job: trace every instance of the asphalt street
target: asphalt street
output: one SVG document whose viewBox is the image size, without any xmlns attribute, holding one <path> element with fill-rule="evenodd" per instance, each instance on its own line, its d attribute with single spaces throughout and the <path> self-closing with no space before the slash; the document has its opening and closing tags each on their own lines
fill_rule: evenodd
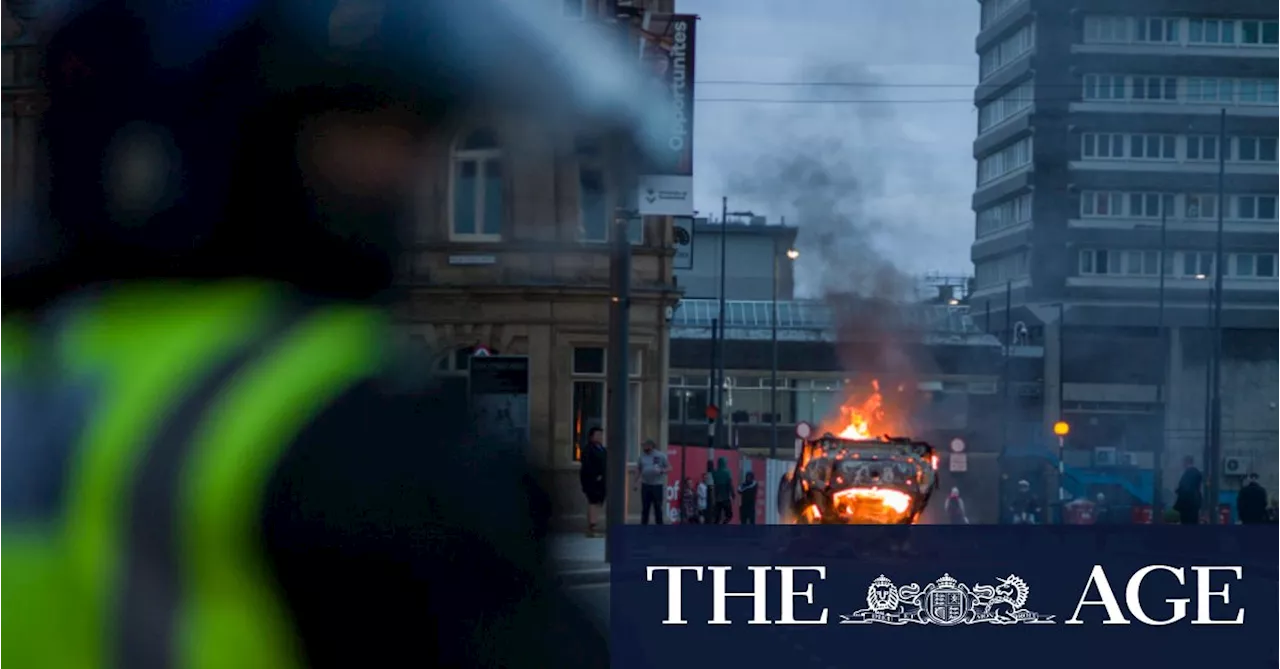
<svg viewBox="0 0 1280 669">
<path fill-rule="evenodd" d="M 603 631 L 608 632 L 610 601 L 610 588 L 608 583 L 588 585 L 568 588 L 567 592 L 597 623 Z"/>
</svg>

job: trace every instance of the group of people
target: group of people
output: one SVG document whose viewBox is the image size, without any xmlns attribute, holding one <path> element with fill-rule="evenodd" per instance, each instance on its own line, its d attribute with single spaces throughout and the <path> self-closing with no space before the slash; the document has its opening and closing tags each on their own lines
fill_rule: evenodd
<svg viewBox="0 0 1280 669">
<path fill-rule="evenodd" d="M 740 485 L 735 486 L 726 458 L 719 458 L 717 462 L 707 461 L 707 469 L 696 486 L 690 477 L 685 477 L 681 483 L 679 498 L 679 517 L 682 524 L 727 524 L 732 522 L 734 501 L 738 501 L 738 517 L 741 525 L 756 525 L 756 509 L 758 485 L 753 472 L 748 471 Z"/>
<path fill-rule="evenodd" d="M 1263 524 L 1276 522 L 1275 506 L 1269 502 L 1269 497 L 1258 476 L 1257 472 L 1249 474 L 1243 478 L 1236 499 L 1236 517 L 1240 524 Z M 1175 490 L 1175 500 L 1173 509 L 1177 512 L 1180 524 L 1199 524 L 1204 500 L 1202 490 L 1204 483 L 1204 476 L 1195 465 L 1194 458 L 1188 457 L 1184 460 L 1184 471 Z"/>
<path fill-rule="evenodd" d="M 735 486 L 727 459 L 722 457 L 715 462 L 708 460 L 707 469 L 696 485 L 687 477 L 681 481 L 678 498 L 677 517 L 681 524 L 728 524 L 734 519 L 734 501 L 738 502 L 739 524 L 756 525 L 757 482 L 753 472 L 748 471 L 740 484 Z M 658 448 L 651 438 L 643 442 L 633 475 L 633 491 L 639 492 L 641 500 L 641 524 L 664 524 L 666 513 L 666 486 L 671 467 L 666 453 Z M 587 439 L 581 450 L 580 486 L 587 503 L 587 537 L 600 536 L 599 524 L 607 498 L 607 449 L 603 442 L 603 431 L 596 426 L 588 431 Z"/>
</svg>

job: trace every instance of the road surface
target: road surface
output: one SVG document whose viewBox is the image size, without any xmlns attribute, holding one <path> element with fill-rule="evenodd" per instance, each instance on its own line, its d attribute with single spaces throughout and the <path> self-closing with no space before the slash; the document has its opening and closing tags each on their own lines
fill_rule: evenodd
<svg viewBox="0 0 1280 669">
<path fill-rule="evenodd" d="M 610 593 L 609 583 L 601 583 L 584 586 L 572 587 L 566 589 L 572 598 L 582 606 L 589 616 L 600 625 L 600 629 L 607 632 L 609 623 Z"/>
</svg>

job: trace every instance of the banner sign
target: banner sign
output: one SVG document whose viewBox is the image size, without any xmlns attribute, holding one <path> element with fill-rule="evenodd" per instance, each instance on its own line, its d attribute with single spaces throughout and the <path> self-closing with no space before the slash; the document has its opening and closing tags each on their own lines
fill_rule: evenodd
<svg viewBox="0 0 1280 669">
<path fill-rule="evenodd" d="M 611 649 L 614 669 L 669 668 L 673 649 L 679 649 L 680 666 L 779 666 L 814 667 L 936 665 L 954 669 L 1005 667 L 1130 669 L 1138 656 L 1145 667 L 1215 666 L 1226 662 L 1277 666 L 1278 552 L 1274 526 L 773 526 L 676 529 L 630 525 L 618 531 L 618 557 L 611 568 Z"/>
<path fill-rule="evenodd" d="M 672 15 L 667 33 L 669 47 L 649 49 L 644 58 L 659 76 L 664 90 L 668 92 L 668 123 L 661 124 L 664 134 L 656 143 L 661 149 L 654 159 L 650 170 L 640 176 L 638 205 L 641 215 L 693 216 L 692 190 L 696 29 L 697 17 L 693 15 Z"/>
</svg>

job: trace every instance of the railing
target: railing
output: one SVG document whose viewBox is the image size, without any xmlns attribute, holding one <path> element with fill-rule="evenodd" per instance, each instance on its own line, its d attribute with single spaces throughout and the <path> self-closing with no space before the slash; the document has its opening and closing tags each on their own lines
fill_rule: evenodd
<svg viewBox="0 0 1280 669">
<path fill-rule="evenodd" d="M 933 305 L 905 305 L 894 315 L 907 327 L 935 333 L 977 334 L 982 332 L 973 322 L 967 306 Z M 832 310 L 822 302 L 803 300 L 790 300 L 777 302 L 778 328 L 790 330 L 829 330 L 834 324 Z M 725 327 L 730 328 L 772 328 L 773 303 L 769 301 L 750 301 L 732 300 L 725 303 Z M 674 327 L 710 327 L 713 319 L 719 317 L 719 301 L 712 299 L 684 299 L 671 318 Z"/>
</svg>

